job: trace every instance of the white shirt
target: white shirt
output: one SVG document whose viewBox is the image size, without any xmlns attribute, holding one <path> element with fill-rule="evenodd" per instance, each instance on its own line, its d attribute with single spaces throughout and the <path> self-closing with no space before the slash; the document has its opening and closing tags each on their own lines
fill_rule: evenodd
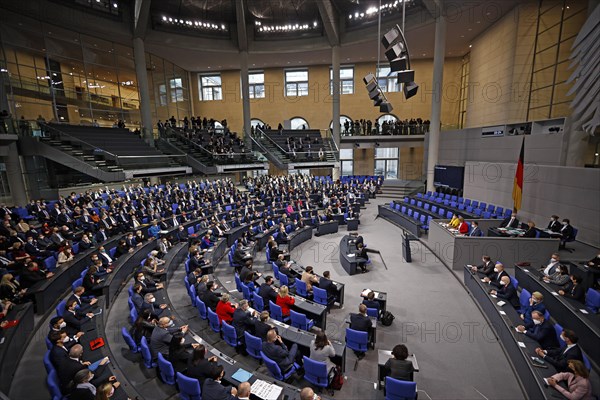
<svg viewBox="0 0 600 400">
<path fill-rule="evenodd" d="M 550 275 L 550 270 L 554 267 L 559 264 L 558 260 L 557 262 L 549 263 L 545 269 L 544 268 L 544 272 L 543 270 L 544 275 Z"/>
</svg>

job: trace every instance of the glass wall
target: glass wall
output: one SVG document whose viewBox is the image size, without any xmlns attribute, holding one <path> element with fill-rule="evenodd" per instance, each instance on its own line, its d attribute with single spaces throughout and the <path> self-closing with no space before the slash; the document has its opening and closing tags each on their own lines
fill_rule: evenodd
<svg viewBox="0 0 600 400">
<path fill-rule="evenodd" d="M 0 53 L 0 63 L 10 82 L 9 103 L 11 113 L 18 118 L 35 119 L 41 117 L 48 121 L 76 124 L 91 124 L 95 122 L 102 126 L 111 126 L 120 119 L 131 129 L 141 127 L 140 98 L 132 48 L 41 22 L 24 24 L 17 21 L 4 21 L 0 28 L 0 38 L 2 46 Z M 179 119 L 190 115 L 189 88 L 188 75 L 186 71 L 158 57 L 147 55 L 147 68 L 151 91 L 152 108 L 154 120 L 170 118 L 173 114 Z"/>
<path fill-rule="evenodd" d="M 398 161 L 399 155 L 398 148 L 383 148 L 379 147 L 375 149 L 375 162 L 374 175 L 383 175 L 387 179 L 398 179 Z"/>
</svg>

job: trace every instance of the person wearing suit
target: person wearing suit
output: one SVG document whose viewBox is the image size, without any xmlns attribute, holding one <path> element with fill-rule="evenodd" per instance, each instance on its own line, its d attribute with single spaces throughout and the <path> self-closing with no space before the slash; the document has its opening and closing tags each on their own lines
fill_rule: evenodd
<svg viewBox="0 0 600 400">
<path fill-rule="evenodd" d="M 295 342 L 289 350 L 282 339 L 276 332 L 274 329 L 270 329 L 267 333 L 267 341 L 263 343 L 263 352 L 280 367 L 282 374 L 289 370 L 294 364 L 298 351 L 298 347 Z"/>
<path fill-rule="evenodd" d="M 97 242 L 100 243 L 101 243 L 107 240 L 109 236 L 109 235 L 106 231 L 104 226 L 100 225 L 100 229 L 98 231 L 95 236 Z"/>
<path fill-rule="evenodd" d="M 472 221 L 471 224 L 471 229 L 469 233 L 468 232 L 468 236 L 475 237 L 479 237 L 484 236 L 483 232 L 481 230 L 478 225 L 477 221 Z"/>
<path fill-rule="evenodd" d="M 255 321 L 254 328 L 254 336 L 260 338 L 263 342 L 266 341 L 268 331 L 275 328 L 267 323 L 269 321 L 270 315 L 268 311 L 265 310 L 260 313 L 258 320 Z"/>
<path fill-rule="evenodd" d="M 516 213 L 513 213 L 511 216 L 504 219 L 499 226 L 499 227 L 504 228 L 518 228 L 520 225 L 519 220 Z"/>
<path fill-rule="evenodd" d="M 319 288 L 327 291 L 328 298 L 334 298 L 335 302 L 339 300 L 338 298 L 339 294 L 337 288 L 333 282 L 330 278 L 330 271 L 324 271 L 322 276 L 319 280 L 318 286 Z"/>
<path fill-rule="evenodd" d="M 157 284 L 151 279 L 147 278 L 143 272 L 138 272 L 135 276 L 135 283 L 142 285 L 141 294 L 146 295 L 144 294 L 151 293 L 163 288 L 162 282 Z"/>
<path fill-rule="evenodd" d="M 544 277 L 548 277 L 554 274 L 557 270 L 559 266 L 560 260 L 560 255 L 557 253 L 553 253 L 550 260 L 546 266 L 539 270 L 543 273 Z"/>
<path fill-rule="evenodd" d="M 561 223 L 559 221 L 559 217 L 556 215 L 552 215 L 551 218 L 550 222 L 548 223 L 547 230 L 549 230 L 556 233 L 560 232 L 560 231 L 562 227 Z"/>
<path fill-rule="evenodd" d="M 190 357 L 187 362 L 187 370 L 183 373 L 188 377 L 197 379 L 202 387 L 202 385 L 206 379 L 211 377 L 211 370 L 217 366 L 217 357 L 213 356 L 209 358 L 206 358 L 207 350 L 205 346 L 200 344 L 194 348 Z"/>
<path fill-rule="evenodd" d="M 389 376 L 392 378 L 405 381 L 412 381 L 413 379 L 414 367 L 412 361 L 408 360 L 408 348 L 404 345 L 395 345 L 392 351 L 392 355 L 393 357 L 387 360 L 384 366 L 384 376 Z"/>
<path fill-rule="evenodd" d="M 277 292 L 271 287 L 274 281 L 272 276 L 269 275 L 265 277 L 264 281 L 259 288 L 258 295 L 263 298 L 264 304 L 267 305 L 269 300 L 276 302 L 277 296 Z"/>
<path fill-rule="evenodd" d="M 366 315 L 367 307 L 363 304 L 359 304 L 359 313 L 355 314 L 350 314 L 350 329 L 370 333 L 372 325 L 371 319 Z M 364 358 L 365 354 L 364 352 L 359 352 L 355 351 L 356 356 L 360 359 Z"/>
<path fill-rule="evenodd" d="M 561 239 L 559 249 L 564 249 L 565 247 L 566 242 L 573 239 L 574 237 L 574 230 L 572 226 L 570 224 L 570 220 L 568 219 L 563 219 L 563 225 L 560 230 L 559 232 L 561 235 Z"/>
<path fill-rule="evenodd" d="M 213 280 L 206 283 L 206 290 L 200 298 L 204 302 L 207 307 L 216 312 L 216 309 L 219 302 L 219 297 L 214 292 L 216 285 Z"/>
<path fill-rule="evenodd" d="M 559 264 L 557 269 L 555 273 L 549 276 L 544 276 L 543 281 L 547 283 L 551 283 L 559 286 L 563 286 L 570 282 L 570 277 L 568 267 L 565 265 Z"/>
<path fill-rule="evenodd" d="M 202 386 L 202 400 L 236 400 L 237 390 L 234 386 L 229 389 L 221 384 L 221 381 L 225 373 L 223 366 L 219 365 L 211 369 L 211 377 L 205 380 Z"/>
<path fill-rule="evenodd" d="M 181 225 L 179 225 L 178 230 L 176 236 L 177 240 L 181 243 L 183 243 L 188 241 L 188 233 L 186 229 Z"/>
<path fill-rule="evenodd" d="M 167 360 L 171 363 L 173 367 L 176 372 L 180 372 L 184 371 L 187 367 L 187 363 L 188 359 L 192 356 L 190 349 L 199 345 L 197 343 L 185 344 L 185 339 L 183 333 L 179 332 L 175 332 L 172 337 L 171 341 L 169 345 L 168 354 Z"/>
<path fill-rule="evenodd" d="M 501 299 L 505 300 L 511 304 L 515 309 L 519 308 L 520 304 L 518 295 L 516 289 L 508 276 L 503 276 L 501 279 L 501 288 L 495 290 L 491 290 L 489 294 L 494 295 Z"/>
<path fill-rule="evenodd" d="M 89 312 L 84 315 L 79 315 L 76 311 L 76 307 L 78 306 L 78 302 L 76 300 L 72 300 L 66 303 L 66 309 L 63 318 L 66 323 L 66 330 L 68 335 L 74 335 L 82 330 L 83 325 L 94 317 L 94 314 Z"/>
<path fill-rule="evenodd" d="M 589 377 L 590 372 L 582 362 L 578 360 L 570 360 L 568 363 L 569 372 L 560 372 L 547 379 L 548 385 L 551 386 L 562 394 L 566 398 L 570 400 L 592 400 L 596 398 L 593 394 L 592 390 L 593 390 Z M 565 381 L 567 389 L 558 383 L 562 381 Z"/>
<path fill-rule="evenodd" d="M 494 269 L 494 274 L 489 277 L 487 277 L 487 276 L 483 278 L 483 282 L 487 283 L 492 286 L 496 286 L 494 287 L 499 288 L 501 287 L 501 278 L 504 276 L 508 276 L 508 274 L 504 269 L 504 265 L 500 262 L 496 262 Z"/>
<path fill-rule="evenodd" d="M 559 343 L 554 328 L 550 321 L 544 318 L 544 314 L 538 311 L 533 311 L 532 313 L 533 327 L 527 329 L 522 325 L 517 326 L 518 331 L 537 341 L 541 348 L 550 349 L 559 348 Z"/>
<path fill-rule="evenodd" d="M 168 357 L 169 346 L 175 333 L 180 332 L 185 334 L 188 330 L 188 326 L 184 324 L 181 328 L 176 327 L 170 317 L 161 317 L 159 320 L 157 325 L 152 332 L 149 345 L 154 360 L 160 352 L 163 356 Z"/>
<path fill-rule="evenodd" d="M 575 332 L 569 329 L 564 329 L 560 336 L 566 345 L 564 347 L 553 349 L 549 349 L 545 350 L 541 348 L 536 348 L 535 351 L 537 355 L 545 360 L 556 368 L 557 372 L 569 372 L 568 364 L 569 360 L 576 360 L 583 361 L 582 351 L 577 344 L 578 340 L 578 337 Z"/>
<path fill-rule="evenodd" d="M 532 296 L 529 300 L 529 305 L 524 308 L 520 317 L 524 322 L 524 326 L 528 329 L 534 326 L 532 314 L 535 310 L 544 314 L 546 311 L 545 305 L 543 302 L 544 299 L 542 294 L 539 292 L 533 292 Z"/>
<path fill-rule="evenodd" d="M 148 293 L 144 295 L 144 300 L 141 305 L 139 312 L 143 312 L 144 310 L 148 310 L 151 314 L 153 319 L 157 319 L 164 313 L 167 308 L 167 304 L 155 305 L 156 299 L 153 293 Z"/>
<path fill-rule="evenodd" d="M 535 238 L 537 235 L 537 230 L 535 227 L 535 223 L 529 220 L 527 224 L 528 228 L 526 231 L 522 236 L 522 237 L 527 238 Z"/>
<path fill-rule="evenodd" d="M 49 357 L 52 364 L 58 371 L 64 362 L 68 357 L 69 349 L 65 345 L 62 339 L 68 336 L 64 331 L 52 331 L 49 335 L 49 339 L 53 346 L 50 350 L 50 354 Z"/>
<path fill-rule="evenodd" d="M 368 308 L 372 308 L 377 309 L 378 313 L 380 309 L 380 304 L 379 302 L 375 300 L 375 293 L 374 291 L 370 291 L 367 296 L 363 299 L 362 304 L 363 304 Z"/>
<path fill-rule="evenodd" d="M 248 331 L 252 332 L 256 322 L 255 318 L 258 314 L 255 310 L 252 314 L 248 311 L 249 307 L 248 300 L 243 299 L 238 302 L 240 303 L 233 313 L 232 326 L 235 328 L 238 339 L 238 341 L 244 342 L 245 338 L 244 332 Z"/>
<path fill-rule="evenodd" d="M 83 369 L 86 369 L 90 362 L 84 362 L 81 358 L 83 354 L 83 347 L 79 344 L 75 344 L 69 351 L 68 358 L 63 361 L 60 368 L 57 369 L 57 373 L 63 394 L 68 394 L 71 390 L 70 384 L 77 372 Z M 108 361 L 108 357 L 101 360 L 92 380 L 91 383 L 96 386 L 102 383 L 106 379 L 103 376 L 104 366 Z"/>
<path fill-rule="evenodd" d="M 471 268 L 472 272 L 477 273 L 481 277 L 491 277 L 494 273 L 494 262 L 492 262 L 490 256 L 486 255 L 485 254 L 482 258 L 482 264 L 475 266 L 471 265 Z"/>
<path fill-rule="evenodd" d="M 98 299 L 94 297 L 83 297 L 85 292 L 85 287 L 79 286 L 74 289 L 72 294 L 67 301 L 68 303 L 74 300 L 77 301 L 79 308 L 78 307 L 79 314 L 88 310 L 97 303 Z"/>
<path fill-rule="evenodd" d="M 582 303 L 586 302 L 585 301 L 585 289 L 581 283 L 582 278 L 578 275 L 573 274 L 570 278 L 571 278 L 571 282 L 567 284 L 567 285 L 564 289 L 557 292 L 562 296 L 573 299 Z"/>
</svg>

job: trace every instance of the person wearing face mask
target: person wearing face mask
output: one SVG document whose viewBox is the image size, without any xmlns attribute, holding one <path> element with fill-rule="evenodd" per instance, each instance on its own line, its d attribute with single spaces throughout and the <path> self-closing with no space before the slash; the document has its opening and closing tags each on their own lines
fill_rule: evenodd
<svg viewBox="0 0 600 400">
<path fill-rule="evenodd" d="M 20 277 L 20 281 L 21 287 L 26 289 L 31 287 L 36 283 L 52 277 L 54 274 L 51 272 L 46 272 L 41 270 L 36 262 L 29 262 L 26 269 L 21 273 Z"/>
<path fill-rule="evenodd" d="M 95 386 L 92 382 L 94 378 L 94 373 L 87 368 L 77 371 L 73 379 L 74 388 L 70 398 L 72 400 L 96 400 L 99 393 Z M 119 387 L 120 383 L 116 381 L 116 377 L 110 376 L 107 383 L 115 389 Z M 107 393 L 111 393 L 109 389 Z"/>
<path fill-rule="evenodd" d="M 102 383 L 105 367 L 109 360 L 108 357 L 103 358 L 92 366 L 91 362 L 82 360 L 83 348 L 80 344 L 75 344 L 69 351 L 68 358 L 65 359 L 61 365 L 61 367 L 57 369 L 57 373 L 61 388 L 62 394 L 69 394 L 72 388 L 71 383 L 77 373 L 78 372 L 84 369 L 91 369 L 94 373 L 94 378 L 90 381 L 95 386 Z"/>
<path fill-rule="evenodd" d="M 147 293 L 144 297 L 144 301 L 141 306 L 140 311 L 149 310 L 151 314 L 153 319 L 158 319 L 158 317 L 162 315 L 167 308 L 167 304 L 162 304 L 158 305 L 154 303 L 156 303 L 156 299 L 153 293 Z"/>
<path fill-rule="evenodd" d="M 228 388 L 222 385 L 221 381 L 225 373 L 223 366 L 217 365 L 211 369 L 211 377 L 206 379 L 202 387 L 202 398 L 206 400 L 236 400 L 237 390 L 235 387 Z"/>
<path fill-rule="evenodd" d="M 568 372 L 560 372 L 549 378 L 545 379 L 549 386 L 551 386 L 559 392 L 566 398 L 570 400 L 591 400 L 596 398 L 592 392 L 592 385 L 589 379 L 589 371 L 581 361 L 577 360 L 568 360 Z M 567 388 L 565 388 L 558 383 L 562 381 L 566 383 Z"/>
<path fill-rule="evenodd" d="M 543 277 L 543 281 L 547 283 L 551 283 L 560 286 L 562 286 L 566 284 L 570 281 L 570 277 L 568 267 L 565 265 L 558 265 L 558 268 L 555 273 L 547 277 Z"/>
<path fill-rule="evenodd" d="M 532 296 L 529 300 L 529 305 L 525 307 L 520 317 L 523 321 L 524 326 L 528 329 L 533 327 L 533 323 L 532 314 L 535 310 L 539 312 L 544 313 L 546 312 L 545 304 L 543 302 L 543 295 L 539 292 L 533 292 Z"/>
<path fill-rule="evenodd" d="M 93 313 L 89 312 L 83 315 L 79 315 L 77 312 L 77 308 L 79 307 L 77 300 L 71 300 L 66 303 L 66 309 L 63 318 L 67 325 L 65 329 L 69 335 L 74 335 L 78 332 L 82 331 L 82 326 L 94 317 Z"/>
<path fill-rule="evenodd" d="M 198 343 L 185 343 L 184 335 L 180 332 L 177 332 L 173 334 L 171 341 L 169 345 L 168 354 L 167 360 L 171 362 L 175 372 L 181 372 L 187 369 L 187 362 L 192 354 L 191 349 L 198 347 Z"/>
<path fill-rule="evenodd" d="M 559 295 L 575 300 L 581 303 L 585 303 L 585 289 L 581 283 L 582 278 L 578 275 L 574 274 L 570 276 L 570 282 L 568 282 L 564 289 L 558 291 Z"/>
<path fill-rule="evenodd" d="M 518 332 L 523 333 L 527 336 L 537 341 L 541 348 L 550 349 L 558 348 L 559 346 L 558 340 L 553 326 L 549 320 L 545 319 L 544 314 L 538 311 L 533 311 L 532 314 L 533 327 L 527 329 L 522 325 L 517 326 L 516 328 Z"/>
<path fill-rule="evenodd" d="M 557 372 L 569 372 L 568 363 L 571 360 L 576 360 L 583 361 L 582 351 L 578 345 L 578 337 L 575 332 L 569 329 L 564 329 L 560 336 L 561 340 L 566 344 L 563 347 L 554 349 L 548 349 L 536 348 L 535 351 L 539 357 L 540 357 L 556 368 Z"/>
<path fill-rule="evenodd" d="M 65 343 L 68 342 L 69 338 L 64 330 L 59 331 L 51 331 L 49 335 L 49 340 L 52 344 L 50 351 L 49 357 L 51 362 L 55 369 L 59 370 L 63 363 L 68 357 L 69 349 Z"/>
<path fill-rule="evenodd" d="M 84 234 L 79 242 L 79 245 L 80 251 L 84 251 L 94 247 L 94 246 L 88 234 Z"/>
<path fill-rule="evenodd" d="M 70 348 L 79 342 L 79 338 L 84 335 L 84 332 L 78 332 L 74 335 L 68 336 L 65 330 L 67 325 L 62 316 L 56 316 L 51 319 L 50 324 L 50 329 L 47 337 L 50 342 L 55 343 L 50 336 L 54 333 L 59 333 L 64 334 L 63 341 L 66 348 Z"/>
<path fill-rule="evenodd" d="M 574 232 L 573 228 L 570 224 L 570 220 L 565 218 L 564 220 L 563 218 L 563 225 L 560 230 L 559 232 L 561 235 L 560 244 L 559 249 L 565 249 L 566 243 L 568 241 L 569 241 L 573 240 L 574 236 Z"/>
<path fill-rule="evenodd" d="M 508 273 L 504 270 L 504 265 L 500 262 L 496 262 L 494 269 L 494 274 L 489 277 L 485 276 L 482 280 L 483 282 L 488 284 L 497 288 L 501 288 L 501 279 L 504 275 L 508 277 Z"/>
<path fill-rule="evenodd" d="M 559 221 L 559 217 L 556 215 L 552 215 L 551 218 L 550 222 L 548 223 L 547 230 L 557 233 L 558 232 L 560 232 L 562 226 L 560 222 Z"/>
<path fill-rule="evenodd" d="M 156 358 L 158 353 L 160 353 L 167 358 L 169 348 L 172 338 L 175 333 L 180 332 L 186 334 L 188 327 L 186 324 L 179 328 L 175 326 L 173 321 L 168 317 L 160 317 L 157 327 L 153 331 L 150 340 L 150 348 L 153 358 Z"/>
<path fill-rule="evenodd" d="M 553 253 L 547 265 L 541 269 L 544 278 L 547 278 L 554 274 L 557 270 L 560 262 L 560 255 L 557 253 Z"/>
<path fill-rule="evenodd" d="M 515 308 L 519 308 L 520 304 L 518 295 L 516 289 L 508 276 L 503 276 L 501 279 L 501 286 L 499 289 L 490 291 L 490 295 L 494 295 L 503 300 L 505 300 L 511 304 Z"/>
<path fill-rule="evenodd" d="M 146 295 L 144 294 L 156 292 L 158 290 L 163 288 L 162 282 L 157 284 L 151 279 L 148 279 L 143 272 L 138 272 L 136 275 L 135 282 L 141 286 L 141 294 Z"/>
</svg>

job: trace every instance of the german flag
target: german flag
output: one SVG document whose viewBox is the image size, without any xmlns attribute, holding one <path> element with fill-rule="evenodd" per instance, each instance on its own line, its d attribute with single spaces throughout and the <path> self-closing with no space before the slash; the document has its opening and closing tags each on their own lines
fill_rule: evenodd
<svg viewBox="0 0 600 400">
<path fill-rule="evenodd" d="M 523 139 L 518 162 L 515 175 L 512 196 L 514 204 L 513 211 L 516 213 L 521 207 L 523 188 L 524 161 L 524 136 Z"/>
</svg>

